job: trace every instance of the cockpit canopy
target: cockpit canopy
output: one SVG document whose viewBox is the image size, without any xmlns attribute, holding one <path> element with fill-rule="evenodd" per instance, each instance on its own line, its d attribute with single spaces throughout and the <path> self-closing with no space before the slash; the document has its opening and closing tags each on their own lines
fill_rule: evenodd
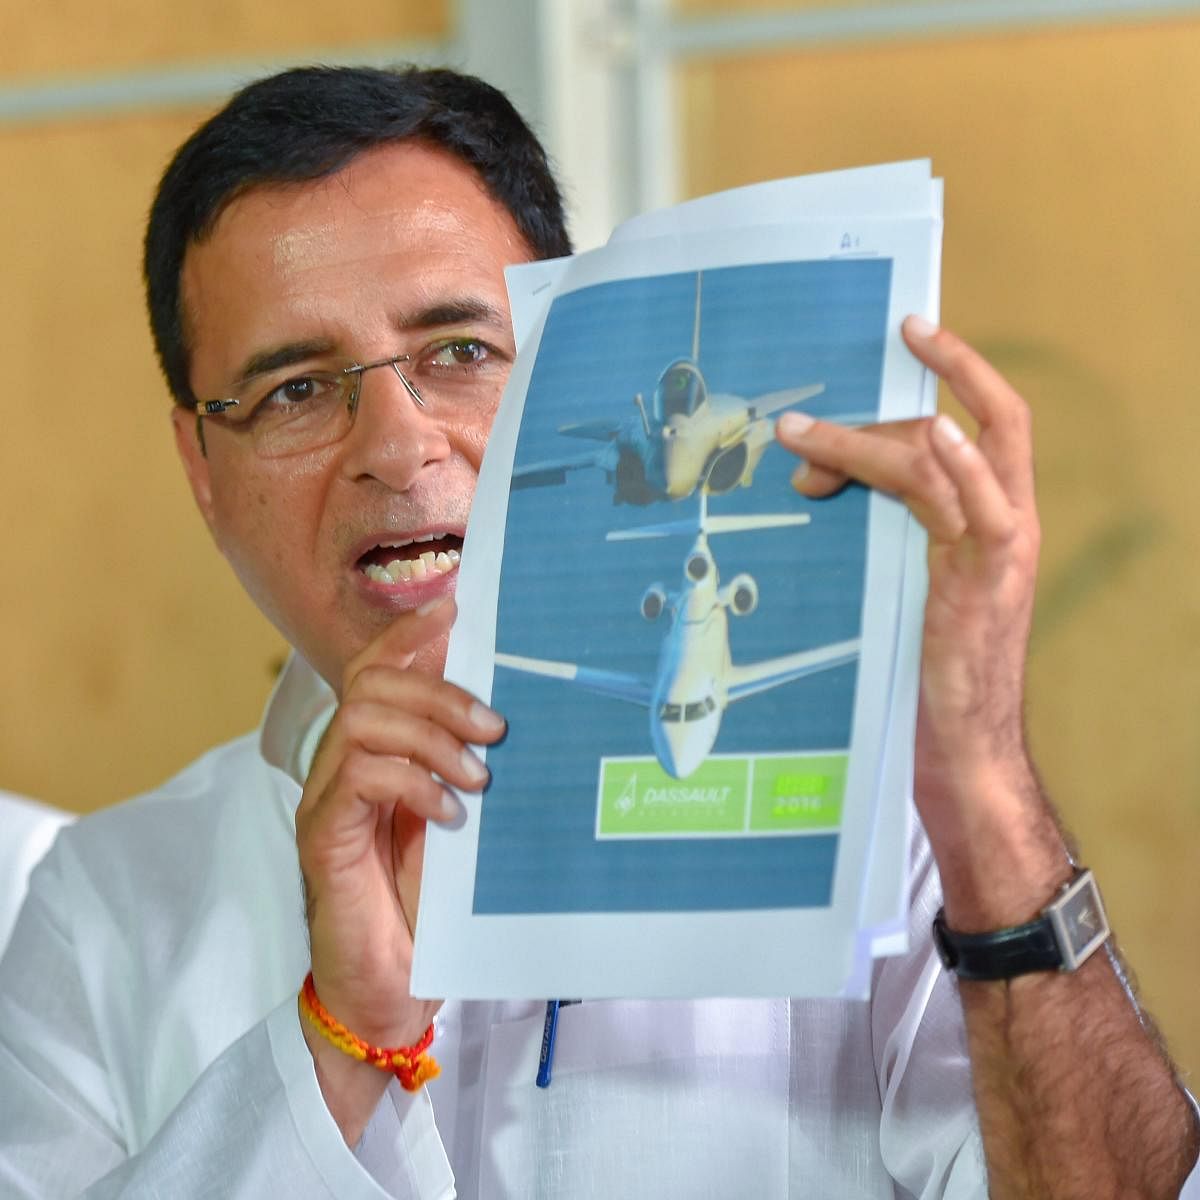
<svg viewBox="0 0 1200 1200">
<path fill-rule="evenodd" d="M 699 701 L 683 705 L 669 701 L 662 704 L 659 710 L 659 719 L 665 723 L 671 723 L 690 722 L 702 719 L 716 710 L 716 703 L 714 697 L 710 694 Z"/>
<path fill-rule="evenodd" d="M 683 358 L 672 362 L 661 374 L 654 395 L 654 415 L 663 424 L 676 414 L 692 415 L 706 397 L 706 389 L 703 377 L 697 365 L 691 359 Z"/>
</svg>

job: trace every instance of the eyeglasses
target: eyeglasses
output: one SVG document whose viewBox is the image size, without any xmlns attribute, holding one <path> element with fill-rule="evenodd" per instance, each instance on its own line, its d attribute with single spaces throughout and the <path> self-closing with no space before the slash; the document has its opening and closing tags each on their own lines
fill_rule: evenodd
<svg viewBox="0 0 1200 1200">
<path fill-rule="evenodd" d="M 343 438 L 353 425 L 364 373 L 378 368 L 391 367 L 414 402 L 425 409 L 426 399 L 399 364 L 415 361 L 412 355 L 401 354 L 364 364 L 353 363 L 337 370 L 305 372 L 276 385 L 257 397 L 235 397 L 195 402 L 198 431 L 203 444 L 203 418 L 222 418 L 231 428 L 247 430 L 259 455 L 268 458 L 280 457 L 324 447 Z M 471 385 L 459 381 L 454 385 L 460 390 Z"/>
</svg>

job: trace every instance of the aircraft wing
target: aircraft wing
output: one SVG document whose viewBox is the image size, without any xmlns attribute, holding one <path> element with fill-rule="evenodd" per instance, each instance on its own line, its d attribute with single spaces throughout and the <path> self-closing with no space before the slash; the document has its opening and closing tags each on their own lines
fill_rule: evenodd
<svg viewBox="0 0 1200 1200">
<path fill-rule="evenodd" d="M 646 707 L 651 704 L 651 684 L 645 679 L 620 672 L 589 668 L 570 663 L 498 653 L 494 656 L 496 664 L 529 674 L 560 679 L 601 695 Z"/>
<path fill-rule="evenodd" d="M 611 531 L 606 534 L 606 541 L 613 542 L 648 539 L 680 535 L 694 536 L 699 532 L 710 534 L 750 531 L 762 529 L 806 525 L 812 521 L 809 513 L 791 513 L 787 514 L 766 514 L 746 516 L 713 516 L 703 515 L 700 520 L 669 522 Z"/>
<path fill-rule="evenodd" d="M 854 427 L 878 423 L 880 419 L 876 411 L 866 411 L 857 413 L 840 414 L 819 418 L 830 422 L 850 427 Z"/>
<path fill-rule="evenodd" d="M 733 666 L 728 677 L 727 698 L 730 703 L 821 671 L 850 663 L 858 657 L 860 650 L 860 639 L 853 639 L 816 649 L 783 656 L 744 666 Z"/>
<path fill-rule="evenodd" d="M 752 449 L 766 445 L 775 439 L 775 422 L 762 415 L 762 411 L 752 404 L 750 412 L 757 415 L 750 425 L 744 439 L 748 447 Z M 876 423 L 879 419 L 877 413 L 871 411 L 824 416 L 819 418 L 830 423 L 850 427 L 857 427 Z M 775 393 L 762 399 L 770 400 L 774 396 L 781 396 L 785 393 Z"/>
<path fill-rule="evenodd" d="M 619 428 L 610 421 L 600 420 L 570 423 L 558 427 L 557 432 L 562 435 L 605 442 L 613 440 L 619 432 Z"/>
<path fill-rule="evenodd" d="M 614 469 L 615 455 L 611 445 L 583 454 L 537 462 L 516 467 L 512 474 L 511 490 L 520 490 L 525 488 L 565 484 L 567 472 L 585 468 L 594 467 L 609 471 Z"/>
<path fill-rule="evenodd" d="M 796 404 L 800 404 L 825 392 L 825 384 L 821 383 L 799 388 L 767 393 L 748 402 L 748 408 L 751 419 L 768 415 Z"/>
</svg>

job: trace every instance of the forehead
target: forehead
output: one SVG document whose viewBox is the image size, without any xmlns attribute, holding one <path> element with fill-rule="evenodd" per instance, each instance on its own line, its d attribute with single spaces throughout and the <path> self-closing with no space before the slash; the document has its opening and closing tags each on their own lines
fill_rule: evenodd
<svg viewBox="0 0 1200 1200">
<path fill-rule="evenodd" d="M 255 188 L 230 203 L 207 238 L 187 251 L 180 285 L 192 362 L 194 383 L 270 342 L 308 337 L 379 344 L 400 313 L 427 307 L 449 298 L 474 295 L 506 310 L 502 266 L 531 257 L 508 211 L 489 196 L 477 174 L 453 155 L 419 143 L 401 143 L 364 152 L 336 174 L 314 182 Z M 366 351 L 346 345 L 347 352 Z"/>
</svg>

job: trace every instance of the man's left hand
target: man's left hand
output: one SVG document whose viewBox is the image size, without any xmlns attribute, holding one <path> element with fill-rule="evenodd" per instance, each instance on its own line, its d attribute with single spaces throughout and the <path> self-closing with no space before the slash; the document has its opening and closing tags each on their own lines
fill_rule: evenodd
<svg viewBox="0 0 1200 1200">
<path fill-rule="evenodd" d="M 929 590 L 924 623 L 915 779 L 916 798 L 947 887 L 947 908 L 958 907 L 964 929 L 978 922 L 983 929 L 1037 910 L 1067 874 L 1066 854 L 1026 753 L 1023 723 L 1024 668 L 1031 621 L 1040 532 L 1034 497 L 1030 412 L 1024 401 L 987 362 L 954 335 L 910 316 L 902 331 L 914 355 L 943 379 L 980 428 L 975 442 L 947 415 L 852 429 L 788 412 L 777 421 L 777 440 L 804 460 L 792 478 L 797 490 L 811 497 L 830 495 L 852 479 L 896 496 L 907 505 L 929 534 Z M 984 848 L 997 849 L 1003 843 L 988 880 L 978 878 Z M 1005 872 L 1015 873 L 1011 888 L 1000 883 Z"/>
</svg>

